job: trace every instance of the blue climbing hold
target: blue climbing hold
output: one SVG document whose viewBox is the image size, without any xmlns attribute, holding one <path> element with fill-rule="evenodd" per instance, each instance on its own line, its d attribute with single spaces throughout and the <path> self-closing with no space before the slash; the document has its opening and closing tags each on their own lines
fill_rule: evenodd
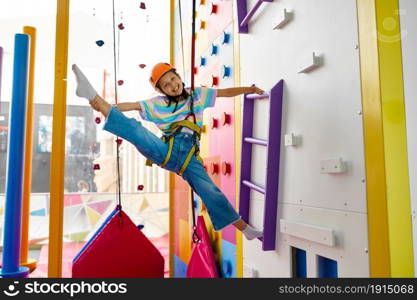
<svg viewBox="0 0 417 300">
<path fill-rule="evenodd" d="M 139 230 L 142 230 L 144 227 L 144 225 L 142 224 L 138 224 L 137 226 Z"/>
<path fill-rule="evenodd" d="M 231 67 L 229 66 L 223 65 L 223 76 L 221 77 L 226 78 L 227 78 L 231 76 Z"/>
<path fill-rule="evenodd" d="M 230 43 L 231 35 L 231 34 L 227 32 L 223 32 L 223 39 L 222 44 L 228 44 Z"/>
<path fill-rule="evenodd" d="M 212 44 L 211 47 L 211 53 L 212 57 L 213 55 L 217 55 L 218 53 L 218 46 L 214 44 Z"/>
<path fill-rule="evenodd" d="M 203 56 L 201 56 L 200 59 L 200 66 L 205 66 L 206 64 L 206 58 Z"/>
<path fill-rule="evenodd" d="M 97 39 L 96 44 L 100 47 L 104 45 L 104 41 L 102 40 L 98 40 Z"/>
</svg>

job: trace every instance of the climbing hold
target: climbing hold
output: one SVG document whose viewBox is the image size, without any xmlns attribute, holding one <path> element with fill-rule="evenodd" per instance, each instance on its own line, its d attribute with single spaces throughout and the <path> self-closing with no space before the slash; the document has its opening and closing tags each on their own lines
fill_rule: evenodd
<svg viewBox="0 0 417 300">
<path fill-rule="evenodd" d="M 218 173 L 219 171 L 219 165 L 213 162 L 209 165 L 209 172 L 213 175 Z"/>
<path fill-rule="evenodd" d="M 218 121 L 217 119 L 213 117 L 212 119 L 211 117 L 211 129 L 217 128 L 218 126 Z"/>
<path fill-rule="evenodd" d="M 193 70 L 195 75 L 196 74 L 198 73 L 198 67 L 195 66 Z"/>
<path fill-rule="evenodd" d="M 141 10 L 142 9 L 146 9 L 146 6 L 144 2 L 141 2 L 140 5 Z"/>
<path fill-rule="evenodd" d="M 200 59 L 200 66 L 205 66 L 206 64 L 206 58 L 203 56 L 201 56 Z"/>
<path fill-rule="evenodd" d="M 214 86 L 218 86 L 219 82 L 219 78 L 216 76 L 212 76 L 212 88 Z"/>
<path fill-rule="evenodd" d="M 226 113 L 227 112 L 223 112 L 223 114 L 221 116 L 221 124 L 224 126 L 231 123 L 231 115 Z"/>
<path fill-rule="evenodd" d="M 144 68 L 146 67 L 146 64 L 139 64 L 139 67 L 143 69 Z"/>
<path fill-rule="evenodd" d="M 100 47 L 104 45 L 104 41 L 102 40 L 98 40 L 97 39 L 96 44 Z"/>
<path fill-rule="evenodd" d="M 144 186 L 142 185 L 138 185 L 137 190 L 141 191 L 142 190 L 144 189 Z"/>
<path fill-rule="evenodd" d="M 216 14 L 218 10 L 218 5 L 213 3 L 214 2 L 211 2 L 211 6 L 210 10 L 211 10 L 210 14 Z"/>
<path fill-rule="evenodd" d="M 231 67 L 229 66 L 223 65 L 222 73 L 223 75 L 222 77 L 224 78 L 232 76 L 231 75 Z"/>
<path fill-rule="evenodd" d="M 118 80 L 117 82 L 119 86 L 123 85 L 124 83 L 124 81 L 122 80 Z"/>
<path fill-rule="evenodd" d="M 95 123 L 98 124 L 102 123 L 101 122 L 101 118 L 100 117 L 96 117 L 95 119 Z"/>
<path fill-rule="evenodd" d="M 138 224 L 137 226 L 139 230 L 142 230 L 144 227 L 144 225 L 142 224 Z"/>
<path fill-rule="evenodd" d="M 200 5 L 205 5 L 206 4 L 206 0 L 200 0 Z"/>
<path fill-rule="evenodd" d="M 231 172 L 231 164 L 227 162 L 223 161 L 225 162 L 222 162 L 222 174 L 225 175 L 230 174 Z"/>
<path fill-rule="evenodd" d="M 200 22 L 200 29 L 206 29 L 206 21 L 202 20 Z"/>
<path fill-rule="evenodd" d="M 98 164 L 94 164 L 94 170 L 100 170 L 100 165 Z"/>
<path fill-rule="evenodd" d="M 122 139 L 118 138 L 116 140 L 117 144 L 121 145 L 120 144 L 122 143 Z"/>
<path fill-rule="evenodd" d="M 211 47 L 211 55 L 217 55 L 218 53 L 218 46 L 214 44 L 212 44 Z"/>
<path fill-rule="evenodd" d="M 120 23 L 118 26 L 119 29 L 122 30 L 126 28 L 124 26 L 123 23 Z"/>
<path fill-rule="evenodd" d="M 223 39 L 222 44 L 228 44 L 230 43 L 231 35 L 231 34 L 227 32 L 223 32 Z"/>
<path fill-rule="evenodd" d="M 232 275 L 233 269 L 231 262 L 226 260 L 227 261 L 223 261 L 223 271 L 226 276 L 224 277 L 230 277 Z"/>
</svg>

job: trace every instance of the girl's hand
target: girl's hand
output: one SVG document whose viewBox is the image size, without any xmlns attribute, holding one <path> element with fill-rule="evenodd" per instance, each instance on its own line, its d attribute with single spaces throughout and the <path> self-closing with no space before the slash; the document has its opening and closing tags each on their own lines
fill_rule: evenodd
<svg viewBox="0 0 417 300">
<path fill-rule="evenodd" d="M 252 86 L 252 93 L 260 94 L 260 95 L 265 93 L 263 90 L 255 86 Z"/>
</svg>

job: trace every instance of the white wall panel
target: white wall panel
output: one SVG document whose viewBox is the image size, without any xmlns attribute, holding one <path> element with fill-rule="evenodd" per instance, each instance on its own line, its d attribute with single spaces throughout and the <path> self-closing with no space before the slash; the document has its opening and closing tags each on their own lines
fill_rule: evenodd
<svg viewBox="0 0 417 300">
<path fill-rule="evenodd" d="M 249 24 L 249 34 L 240 34 L 241 86 L 255 84 L 268 91 L 279 79 L 284 79 L 284 97 L 280 186 L 278 219 L 286 219 L 325 227 L 330 224 L 336 229 L 343 242 L 332 248 L 313 244 L 306 248 L 309 260 L 313 253 L 337 260 L 339 264 L 339 276 L 369 276 L 367 255 L 363 254 L 368 242 L 367 235 L 367 213 L 362 116 L 356 5 L 356 0 L 300 0 L 296 1 L 283 0 L 263 4 Z M 285 243 L 278 229 L 277 251 L 273 253 L 262 253 L 259 242 L 244 242 L 244 256 L 246 261 L 256 260 L 260 276 L 289 276 L 290 269 L 289 247 L 291 243 L 305 247 L 307 243 L 297 238 L 287 237 Z M 268 110 L 267 101 L 257 100 L 255 107 L 254 137 L 267 138 Z M 261 184 L 265 181 L 266 152 L 254 146 L 252 165 L 252 181 Z M 320 160 L 342 158 L 347 164 L 347 172 L 339 174 L 322 174 L 320 168 Z M 313 53 L 321 56 L 323 63 L 321 67 L 308 73 L 299 74 L 300 64 Z M 281 29 L 272 30 L 284 8 L 293 10 L 294 19 Z M 288 132 L 300 137 L 301 143 L 297 146 L 284 147 L 283 139 Z M 251 224 L 262 224 L 263 214 L 251 208 Z M 251 206 L 260 207 L 263 199 L 261 195 L 253 193 Z M 247 7 L 253 7 L 257 0 L 250 0 Z M 299 208 L 312 213 L 299 213 Z"/>
<path fill-rule="evenodd" d="M 367 219 L 367 215 L 362 213 L 340 211 L 307 207 L 302 205 L 285 204 L 279 206 L 280 213 L 288 219 L 297 222 L 307 222 L 312 225 L 320 226 L 333 229 L 336 237 L 336 244 L 332 247 L 303 238 L 293 236 L 288 234 L 278 233 L 277 248 L 277 252 L 260 252 L 261 244 L 258 240 L 244 242 L 244 264 L 252 266 L 257 272 L 259 277 L 292 277 L 291 247 L 299 248 L 306 251 L 307 255 L 307 276 L 312 278 L 317 277 L 317 256 L 319 255 L 337 261 L 339 277 L 370 277 L 369 268 Z"/>
</svg>

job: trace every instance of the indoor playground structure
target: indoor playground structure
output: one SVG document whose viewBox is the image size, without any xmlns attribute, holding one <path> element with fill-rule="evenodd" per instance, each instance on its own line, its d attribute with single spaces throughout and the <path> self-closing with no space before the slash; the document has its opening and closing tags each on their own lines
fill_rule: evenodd
<svg viewBox="0 0 417 300">
<path fill-rule="evenodd" d="M 417 259 L 417 96 L 414 83 L 417 76 L 417 2 L 413 0 L 165 0 L 142 1 L 94 0 L 49 0 L 57 6 L 48 11 L 54 19 L 55 44 L 51 53 L 41 52 L 47 40 L 39 36 L 52 28 L 30 16 L 18 17 L 0 30 L 0 157 L 0 187 L 1 277 L 121 277 L 229 278 L 282 277 L 306 278 L 379 277 L 416 277 Z M 266 91 L 263 95 L 252 94 L 231 98 L 217 98 L 215 106 L 205 109 L 200 148 L 204 168 L 245 222 L 263 231 L 263 237 L 248 241 L 233 225 L 215 232 L 204 203 L 182 177 L 145 164 L 145 159 L 119 137 L 101 133 L 104 116 L 86 109 L 87 118 L 77 119 L 72 112 L 89 104 L 75 98 L 75 80 L 68 67 L 76 62 L 84 67 L 102 97 L 114 104 L 123 99 L 145 100 L 152 92 L 148 82 L 151 65 L 164 60 L 173 65 L 187 87 L 203 86 L 218 89 L 256 85 Z M 41 172 L 34 156 L 38 152 L 44 155 L 41 161 L 48 167 L 48 192 L 34 192 L 35 181 Z M 41 98 L 51 99 L 50 116 L 39 123 L 36 111 Z M 70 159 L 76 168 L 90 175 L 72 185 Z M 86 142 L 88 133 L 92 136 L 83 152 L 77 137 Z M 41 250 L 38 259 L 30 258 L 35 248 Z M 130 115 L 155 130 L 136 114 Z M 53 93 L 45 86 L 49 80 Z"/>
</svg>

